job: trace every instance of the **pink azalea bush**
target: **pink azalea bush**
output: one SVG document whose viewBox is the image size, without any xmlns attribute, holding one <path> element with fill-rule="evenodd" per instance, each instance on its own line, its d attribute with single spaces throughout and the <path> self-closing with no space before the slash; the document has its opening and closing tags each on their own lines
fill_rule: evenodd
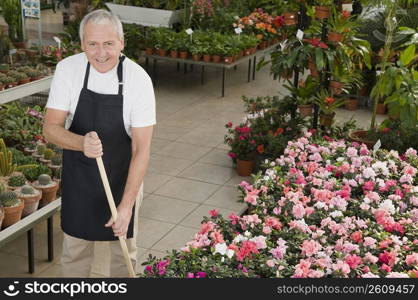
<svg viewBox="0 0 418 300">
<path fill-rule="evenodd" d="M 212 210 L 210 218 L 205 218 L 198 233 L 181 251 L 175 251 L 163 260 L 149 259 L 143 276 L 158 277 L 179 277 L 196 278 L 203 271 L 205 277 L 290 277 L 298 278 L 335 277 L 354 277 L 418 277 L 418 182 L 417 175 L 418 159 L 416 150 L 410 149 L 400 157 L 396 151 L 379 151 L 372 153 L 365 145 L 351 144 L 344 141 L 316 140 L 308 133 L 303 137 L 289 143 L 282 157 L 268 163 L 268 167 L 257 175 L 253 185 L 243 181 L 239 186 L 243 201 L 249 205 L 245 215 L 241 216 L 232 213 L 226 219 Z"/>
</svg>

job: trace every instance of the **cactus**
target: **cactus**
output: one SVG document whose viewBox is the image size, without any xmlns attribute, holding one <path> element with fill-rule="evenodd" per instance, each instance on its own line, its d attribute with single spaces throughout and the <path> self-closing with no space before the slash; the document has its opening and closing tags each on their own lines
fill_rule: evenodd
<svg viewBox="0 0 418 300">
<path fill-rule="evenodd" d="M 45 153 L 46 147 L 44 144 L 39 144 L 37 147 L 37 154 L 39 155 L 43 155 Z"/>
<path fill-rule="evenodd" d="M 14 172 L 16 168 L 16 164 L 13 164 L 12 154 L 10 150 L 7 149 L 3 139 L 1 137 L 0 139 L 0 176 L 7 176 Z"/>
<path fill-rule="evenodd" d="M 6 185 L 2 182 L 0 182 L 0 193 L 1 193 L 6 190 Z"/>
<path fill-rule="evenodd" d="M 53 150 L 49 149 L 46 149 L 44 153 L 44 159 L 47 160 L 51 160 L 51 159 L 54 155 L 54 154 Z"/>
<path fill-rule="evenodd" d="M 16 175 L 18 176 L 13 176 L 9 178 L 8 183 L 9 186 L 12 187 L 18 187 L 23 186 L 26 182 L 26 178 L 22 175 Z"/>
<path fill-rule="evenodd" d="M 51 177 L 49 175 L 45 174 L 41 174 L 38 178 L 38 181 L 40 185 L 47 185 L 51 183 L 52 181 Z"/>
<path fill-rule="evenodd" d="M 0 194 L 0 201 L 3 207 L 11 207 L 17 205 L 20 201 L 16 193 L 12 191 L 5 191 Z"/>
<path fill-rule="evenodd" d="M 61 165 L 62 164 L 62 160 L 61 156 L 56 154 L 53 158 L 52 156 L 51 163 L 51 164 L 57 166 L 57 165 Z"/>
<path fill-rule="evenodd" d="M 25 195 L 33 195 L 35 192 L 34 188 L 28 185 L 24 185 L 21 189 L 21 193 Z"/>
</svg>

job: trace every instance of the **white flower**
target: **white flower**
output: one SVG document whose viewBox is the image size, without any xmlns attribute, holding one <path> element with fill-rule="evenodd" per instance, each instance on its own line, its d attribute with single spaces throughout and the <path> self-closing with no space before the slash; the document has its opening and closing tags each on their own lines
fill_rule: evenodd
<svg viewBox="0 0 418 300">
<path fill-rule="evenodd" d="M 228 249 L 226 252 L 227 257 L 231 259 L 233 257 L 234 253 L 235 252 L 231 249 Z"/>
<path fill-rule="evenodd" d="M 224 262 L 225 260 L 225 258 L 223 256 L 221 259 L 221 262 Z"/>
<path fill-rule="evenodd" d="M 233 242 L 236 244 L 241 243 L 239 242 L 244 241 L 248 240 L 248 239 L 240 234 L 238 235 L 234 238 Z"/>
<path fill-rule="evenodd" d="M 331 211 L 330 216 L 334 218 L 341 217 L 343 216 L 342 212 L 338 210 L 332 212 Z"/>
<path fill-rule="evenodd" d="M 381 161 L 377 161 L 376 163 L 372 164 L 372 168 L 377 171 L 378 171 L 382 174 L 386 176 L 389 175 L 389 171 L 387 167 L 387 162 Z"/>
<path fill-rule="evenodd" d="M 379 276 L 374 274 L 370 272 L 366 273 L 360 276 L 363 278 L 380 278 Z"/>
<path fill-rule="evenodd" d="M 215 245 L 215 250 L 214 254 L 218 253 L 222 255 L 225 255 L 227 250 L 227 247 L 226 243 L 219 243 Z"/>
<path fill-rule="evenodd" d="M 395 206 L 394 206 L 392 201 L 388 199 L 384 201 L 380 204 L 379 208 L 382 209 L 386 210 L 387 211 L 392 214 L 395 212 Z"/>
<path fill-rule="evenodd" d="M 249 237 L 251 237 L 252 236 L 251 232 L 247 231 L 245 231 L 244 234 L 244 236 Z"/>
<path fill-rule="evenodd" d="M 363 177 L 367 179 L 371 178 L 372 176 L 373 178 L 377 175 L 376 174 L 373 169 L 369 167 L 370 168 L 366 168 L 363 172 Z"/>
</svg>

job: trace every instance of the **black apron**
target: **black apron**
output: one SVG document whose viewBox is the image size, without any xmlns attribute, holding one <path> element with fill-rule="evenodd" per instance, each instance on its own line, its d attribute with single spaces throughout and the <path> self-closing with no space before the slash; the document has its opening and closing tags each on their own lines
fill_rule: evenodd
<svg viewBox="0 0 418 300">
<path fill-rule="evenodd" d="M 119 84 L 119 90 L 117 95 L 96 93 L 87 89 L 90 69 L 90 63 L 88 63 L 85 74 L 84 83 L 69 131 L 82 136 L 91 131 L 96 131 L 101 141 L 103 148 L 103 161 L 116 206 L 121 202 L 128 174 L 131 157 L 131 139 L 125 129 L 123 118 L 123 61 L 126 57 L 122 56 L 117 67 L 117 72 Z M 96 160 L 86 157 L 82 151 L 63 150 L 62 185 L 61 225 L 64 232 L 69 235 L 81 239 L 93 241 L 108 241 L 117 240 L 111 227 L 104 227 L 111 215 L 105 191 L 100 176 Z M 128 229 L 127 238 L 133 238 L 134 213 L 134 207 Z"/>
</svg>

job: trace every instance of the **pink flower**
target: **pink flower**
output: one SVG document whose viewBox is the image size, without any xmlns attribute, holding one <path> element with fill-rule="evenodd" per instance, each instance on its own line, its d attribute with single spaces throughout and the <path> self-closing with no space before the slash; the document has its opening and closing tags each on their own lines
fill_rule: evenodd
<svg viewBox="0 0 418 300">
<path fill-rule="evenodd" d="M 345 259 L 345 262 L 349 265 L 351 269 L 353 269 L 357 268 L 358 265 L 362 263 L 362 261 L 360 257 L 356 255 L 347 255 Z"/>
<path fill-rule="evenodd" d="M 396 253 L 392 252 L 384 251 L 384 252 L 379 254 L 379 262 L 386 264 L 392 267 L 395 265 L 396 261 Z"/>
<path fill-rule="evenodd" d="M 351 237 L 352 240 L 356 243 L 361 243 L 362 241 L 362 232 L 360 231 L 355 231 L 357 232 L 353 232 L 350 237 Z"/>
<path fill-rule="evenodd" d="M 350 266 L 346 263 L 340 260 L 338 260 L 337 263 L 332 265 L 333 269 L 338 272 L 339 271 L 345 276 L 343 277 L 347 277 L 347 275 L 350 271 Z"/>
<path fill-rule="evenodd" d="M 216 209 L 211 210 L 209 211 L 209 215 L 214 218 L 218 216 L 218 210 Z"/>
<path fill-rule="evenodd" d="M 233 158 L 233 159 L 237 157 L 237 154 L 233 152 L 229 152 L 228 155 L 229 157 Z"/>
<path fill-rule="evenodd" d="M 384 264 L 379 268 L 382 270 L 388 272 L 388 273 L 392 271 L 391 267 L 385 264 Z"/>
<path fill-rule="evenodd" d="M 266 265 L 270 267 L 274 267 L 275 265 L 274 260 L 267 260 L 266 263 Z"/>
<path fill-rule="evenodd" d="M 302 254 L 308 257 L 312 257 L 311 256 L 316 254 L 322 247 L 319 243 L 313 240 L 304 240 L 301 246 Z"/>
<path fill-rule="evenodd" d="M 299 219 L 303 218 L 304 214 L 305 214 L 305 210 L 303 205 L 301 204 L 297 204 L 293 206 L 292 212 L 295 217 L 295 218 Z"/>
<path fill-rule="evenodd" d="M 238 223 L 240 219 L 239 215 L 238 217 L 233 211 L 228 217 L 228 219 L 230 219 L 232 225 L 234 225 Z"/>
<path fill-rule="evenodd" d="M 418 253 L 414 252 L 413 254 L 409 255 L 406 256 L 405 262 L 408 266 L 413 265 L 418 265 Z"/>
<path fill-rule="evenodd" d="M 371 237 L 365 237 L 364 240 L 364 246 L 366 247 L 375 248 L 376 241 L 377 240 Z"/>
<path fill-rule="evenodd" d="M 373 191 L 374 189 L 375 183 L 372 181 L 368 181 L 364 183 L 363 188 L 364 191 Z"/>
<path fill-rule="evenodd" d="M 206 277 L 206 273 L 204 272 L 197 272 L 195 278 L 205 278 Z"/>
<path fill-rule="evenodd" d="M 188 272 L 186 276 L 186 278 L 194 278 L 194 276 L 195 278 L 194 273 Z"/>
</svg>

